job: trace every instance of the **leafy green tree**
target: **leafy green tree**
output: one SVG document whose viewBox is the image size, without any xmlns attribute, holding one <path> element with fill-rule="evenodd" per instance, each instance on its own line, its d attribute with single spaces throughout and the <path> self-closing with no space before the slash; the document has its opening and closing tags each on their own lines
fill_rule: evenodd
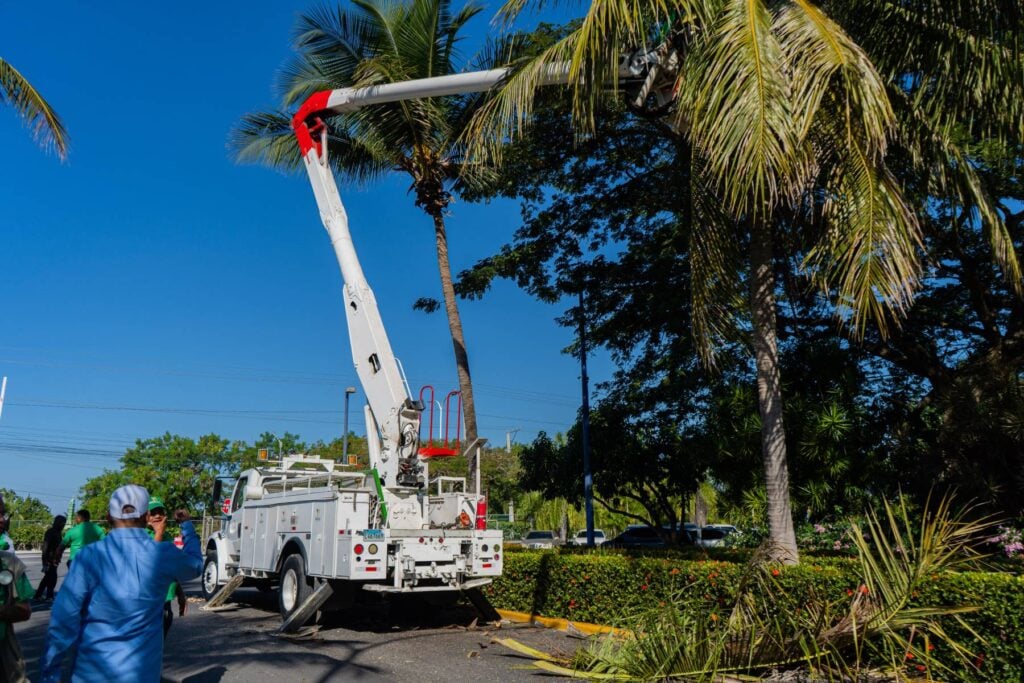
<svg viewBox="0 0 1024 683">
<path fill-rule="evenodd" d="M 897 9 L 884 2 L 827 3 L 820 7 L 802 2 L 687 2 L 622 4 L 595 0 L 579 27 L 511 76 L 477 122 L 474 139 L 493 146 L 516 133 L 534 109 L 535 92 L 554 63 L 568 64 L 575 121 L 580 128 L 593 131 L 606 83 L 614 83 L 621 53 L 638 45 L 652 46 L 682 62 L 674 88 L 678 103 L 672 125 L 693 147 L 692 173 L 679 193 L 690 198 L 711 190 L 720 200 L 729 220 L 695 222 L 691 231 L 693 271 L 694 333 L 705 360 L 712 361 L 715 344 L 732 330 L 749 328 L 756 370 L 770 531 L 780 555 L 795 559 L 777 333 L 777 270 L 782 260 L 801 258 L 830 297 L 840 321 L 861 338 L 871 321 L 883 338 L 893 327 L 891 317 L 905 315 L 919 280 L 920 223 L 891 169 L 900 162 L 932 177 L 932 184 L 979 213 L 994 257 L 1014 289 L 1021 289 L 1018 260 L 1001 214 L 983 191 L 955 130 L 978 120 L 991 135 L 1020 140 L 1022 79 L 1019 8 L 1008 2 L 957 3 L 921 2 Z M 747 325 L 737 325 L 735 300 L 746 267 Z M 779 253 L 797 235 L 803 251 Z M 528 2 L 508 2 L 506 12 L 515 16 Z M 649 26 L 660 19 L 664 24 L 652 40 Z"/>
<path fill-rule="evenodd" d="M 65 158 L 68 148 L 67 133 L 62 122 L 51 106 L 23 75 L 9 62 L 0 57 L 0 102 L 13 108 L 18 115 L 25 121 L 37 143 L 45 149 L 53 149 L 61 159 Z"/>
<path fill-rule="evenodd" d="M 486 144 L 506 140 L 532 111 L 535 93 L 555 63 L 567 63 L 576 127 L 590 131 L 607 83 L 615 83 L 622 53 L 645 44 L 682 64 L 672 90 L 679 103 L 672 124 L 694 148 L 687 193 L 693 195 L 695 184 L 716 195 L 728 219 L 691 224 L 693 270 L 705 276 L 693 279 L 696 341 L 708 363 L 713 363 L 718 332 L 731 327 L 736 311 L 729 305 L 739 291 L 737 235 L 747 244 L 746 265 L 750 270 L 747 293 L 761 417 L 763 458 L 768 496 L 770 535 L 779 558 L 795 562 L 797 556 L 790 504 L 776 327 L 773 219 L 778 212 L 798 205 L 802 189 L 821 185 L 825 216 L 835 225 L 832 235 L 854 236 L 848 240 L 823 241 L 818 253 L 824 278 L 833 281 L 833 271 L 845 269 L 839 287 L 851 310 L 852 324 L 861 328 L 870 316 L 884 326 L 883 310 L 904 308 L 915 273 L 914 247 L 917 226 L 885 168 L 884 151 L 895 122 L 884 84 L 867 57 L 845 32 L 818 9 L 802 2 L 661 2 L 626 5 L 594 0 L 581 26 L 514 73 L 478 118 L 473 138 Z M 506 12 L 514 17 L 527 2 L 506 4 Z M 650 40 L 651 24 L 663 20 L 656 40 Z M 841 210 L 837 205 L 841 196 L 847 208 L 857 204 L 861 210 Z"/>
<path fill-rule="evenodd" d="M 83 505 L 98 519 L 105 518 L 110 495 L 121 485 L 132 483 L 146 487 L 150 494 L 162 497 L 170 508 L 185 507 L 199 513 L 207 510 L 214 481 L 218 475 L 236 473 L 242 458 L 242 448 L 214 434 L 203 436 L 197 440 L 167 433 L 159 437 L 137 440 L 135 446 L 127 450 L 120 460 L 120 470 L 109 470 L 87 481 L 83 487 Z"/>
<path fill-rule="evenodd" d="M 52 516 L 50 509 L 38 499 L 31 495 L 21 496 L 14 489 L 0 488 L 0 494 L 3 498 L 5 505 L 8 521 L 40 521 L 49 522 Z"/>
<path fill-rule="evenodd" d="M 365 182 L 395 171 L 409 177 L 416 203 L 432 220 L 444 306 L 450 329 L 462 399 L 467 443 L 477 439 L 478 429 L 467 347 L 451 276 L 445 218 L 455 194 L 463 185 L 476 183 L 485 170 L 477 164 L 466 163 L 460 136 L 479 98 L 470 96 L 384 104 L 329 117 L 328 151 L 334 170 L 347 181 Z M 457 48 L 467 23 L 483 9 L 472 1 L 453 15 L 450 0 L 418 0 L 390 3 L 377 0 L 353 0 L 352 9 L 323 9 L 301 15 L 296 31 L 297 58 L 279 76 L 283 110 L 295 107 L 316 91 L 375 85 L 452 74 L 469 64 L 461 60 Z M 255 113 L 245 117 L 233 134 L 232 145 L 239 161 L 257 161 L 283 170 L 301 168 L 302 162 L 290 128 L 291 115 L 285 111 Z M 479 62 L 474 68 L 486 68 L 490 65 Z"/>
<path fill-rule="evenodd" d="M 22 496 L 12 489 L 0 488 L 0 494 L 3 498 L 6 510 L 6 530 L 17 549 L 22 549 L 36 546 L 41 543 L 43 535 L 52 520 L 52 514 L 48 507 L 36 498 L 30 495 Z"/>
<path fill-rule="evenodd" d="M 606 510 L 634 522 L 643 523 L 665 531 L 668 540 L 677 541 L 684 517 L 683 509 L 687 497 L 696 491 L 703 473 L 703 466 L 689 449 L 678 423 L 669 423 L 650 417 L 639 419 L 629 413 L 632 406 L 615 405 L 612 401 L 604 401 L 591 415 L 592 438 L 596 446 L 592 451 L 591 462 L 594 480 L 594 500 Z M 578 421 L 569 431 L 565 443 L 558 443 L 543 433 L 523 450 L 520 487 L 530 490 L 538 490 L 547 498 L 564 498 L 577 506 L 582 502 L 583 470 L 580 425 Z"/>
</svg>

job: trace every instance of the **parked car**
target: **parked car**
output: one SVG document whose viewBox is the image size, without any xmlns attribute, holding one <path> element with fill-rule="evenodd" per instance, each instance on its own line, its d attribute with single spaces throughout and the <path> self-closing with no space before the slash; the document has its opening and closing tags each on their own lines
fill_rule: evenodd
<svg viewBox="0 0 1024 683">
<path fill-rule="evenodd" d="M 576 546 L 587 546 L 587 530 L 584 529 L 577 532 L 570 540 L 570 544 Z M 595 546 L 599 546 L 605 543 L 606 539 L 605 533 L 600 529 L 594 529 L 594 540 Z"/>
<path fill-rule="evenodd" d="M 706 548 L 719 546 L 724 544 L 726 539 L 729 535 L 739 532 L 735 526 L 726 524 L 711 524 L 704 527 L 700 530 L 700 539 L 698 542 L 701 546 Z"/>
<path fill-rule="evenodd" d="M 522 544 L 525 547 L 531 549 L 549 549 L 554 547 L 560 542 L 554 531 L 530 531 L 524 538 Z"/>
<path fill-rule="evenodd" d="M 668 546 L 655 528 L 642 525 L 631 525 L 617 536 L 605 542 L 604 547 L 621 548 L 664 548 Z"/>
</svg>

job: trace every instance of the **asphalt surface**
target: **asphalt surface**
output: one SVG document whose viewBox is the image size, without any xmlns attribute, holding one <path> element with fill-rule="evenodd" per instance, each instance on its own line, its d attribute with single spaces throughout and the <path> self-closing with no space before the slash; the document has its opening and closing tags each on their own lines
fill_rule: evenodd
<svg viewBox="0 0 1024 683">
<path fill-rule="evenodd" d="M 315 632 L 300 639 L 286 639 L 271 634 L 281 624 L 275 591 L 237 590 L 225 611 L 202 612 L 198 580 L 185 587 L 190 597 L 187 615 L 176 619 L 166 641 L 163 670 L 164 682 L 210 683 L 221 681 L 293 681 L 313 683 L 335 680 L 483 682 L 488 681 L 531 681 L 552 680 L 538 671 L 524 668 L 530 661 L 492 641 L 496 638 L 510 638 L 546 652 L 569 654 L 583 643 L 560 632 L 523 625 L 477 625 L 475 611 L 466 604 L 442 609 L 429 608 L 411 609 L 409 605 L 386 602 L 352 607 L 329 617 Z M 34 603 L 31 621 L 17 625 L 17 634 L 27 661 L 29 677 L 35 680 L 50 612 L 48 603 Z M 38 554 L 20 554 L 34 586 L 42 576 Z M 61 566 L 61 579 L 67 567 Z"/>
</svg>

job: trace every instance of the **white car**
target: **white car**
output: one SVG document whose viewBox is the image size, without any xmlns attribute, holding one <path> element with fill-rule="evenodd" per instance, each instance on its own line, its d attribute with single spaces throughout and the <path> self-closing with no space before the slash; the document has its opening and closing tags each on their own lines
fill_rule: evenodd
<svg viewBox="0 0 1024 683">
<path fill-rule="evenodd" d="M 587 546 L 587 529 L 579 530 L 570 540 L 569 543 L 575 546 Z M 594 542 L 595 546 L 600 546 L 605 542 L 606 538 L 605 533 L 600 529 L 594 529 Z"/>
<path fill-rule="evenodd" d="M 716 547 L 724 544 L 726 537 L 739 531 L 735 526 L 727 524 L 710 524 L 701 528 L 698 544 L 705 548 Z"/>
<path fill-rule="evenodd" d="M 553 531 L 530 531 L 523 539 L 522 544 L 524 547 L 532 549 L 548 549 L 553 548 L 559 543 L 559 539 Z"/>
</svg>

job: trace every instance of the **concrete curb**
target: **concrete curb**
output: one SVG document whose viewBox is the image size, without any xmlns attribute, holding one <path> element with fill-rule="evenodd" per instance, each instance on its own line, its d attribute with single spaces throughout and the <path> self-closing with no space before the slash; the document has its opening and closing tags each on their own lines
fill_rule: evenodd
<svg viewBox="0 0 1024 683">
<path fill-rule="evenodd" d="M 576 622 L 561 618 L 554 618 L 507 610 L 497 609 L 498 614 L 504 619 L 516 623 L 528 623 L 553 629 L 564 631 L 574 630 L 585 635 L 594 635 L 611 633 L 617 635 L 629 635 L 629 631 L 605 625 L 599 625 L 582 622 Z"/>
</svg>

